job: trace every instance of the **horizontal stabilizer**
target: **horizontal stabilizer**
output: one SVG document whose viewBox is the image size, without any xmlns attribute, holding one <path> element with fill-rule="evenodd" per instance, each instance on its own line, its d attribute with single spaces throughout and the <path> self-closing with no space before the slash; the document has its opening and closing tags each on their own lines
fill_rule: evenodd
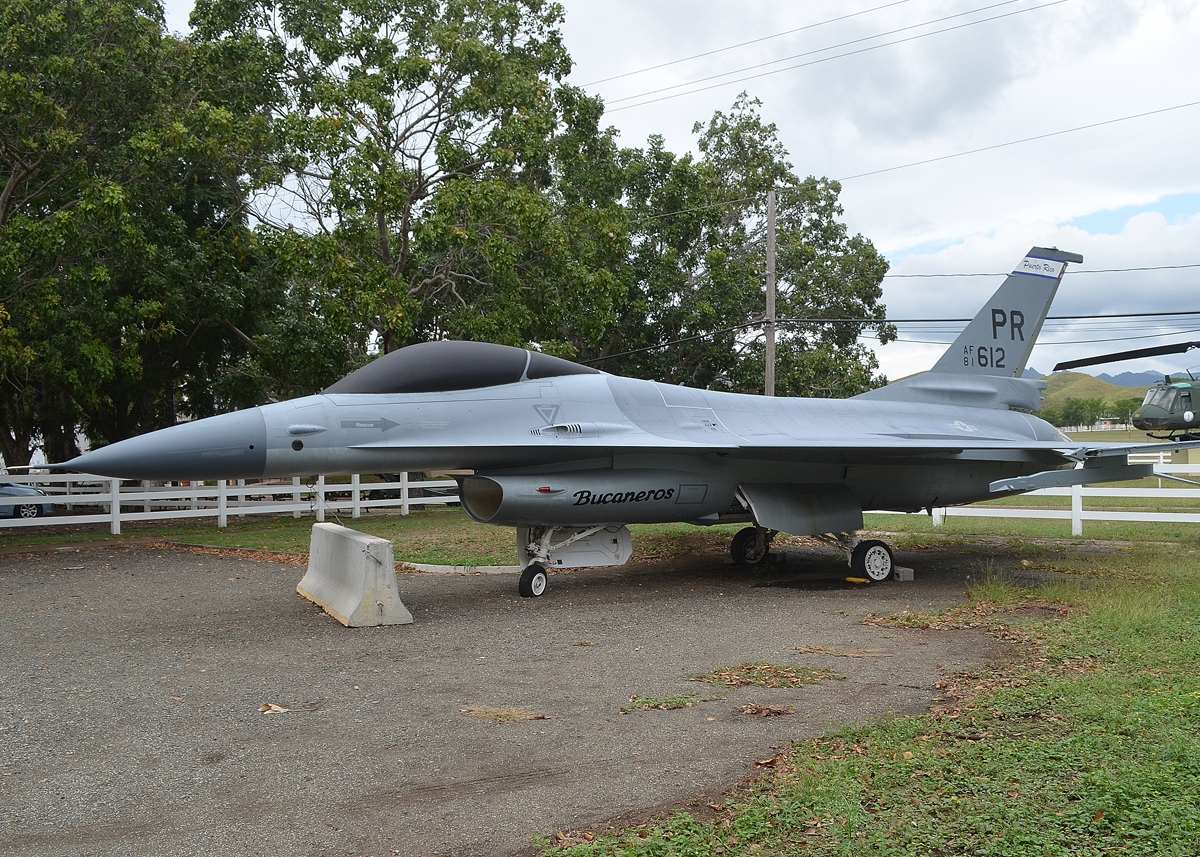
<svg viewBox="0 0 1200 857">
<path fill-rule="evenodd" d="M 1027 476 L 1000 480 L 991 483 L 989 487 L 992 493 L 1009 492 L 1022 492 L 1048 488 L 1131 480 L 1154 476 L 1154 464 L 1123 464 L 1115 463 L 1094 467 L 1087 466 L 1075 469 L 1045 471 Z"/>
</svg>

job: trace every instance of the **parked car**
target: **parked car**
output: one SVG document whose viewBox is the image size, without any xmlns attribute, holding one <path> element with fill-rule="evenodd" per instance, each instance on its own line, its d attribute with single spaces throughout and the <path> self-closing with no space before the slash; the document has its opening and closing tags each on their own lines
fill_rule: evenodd
<svg viewBox="0 0 1200 857">
<path fill-rule="evenodd" d="M 39 489 L 26 485 L 11 483 L 0 483 L 0 517 L 16 517 L 28 519 L 53 514 L 53 504 L 35 501 L 31 498 L 47 496 L 45 492 Z"/>
</svg>

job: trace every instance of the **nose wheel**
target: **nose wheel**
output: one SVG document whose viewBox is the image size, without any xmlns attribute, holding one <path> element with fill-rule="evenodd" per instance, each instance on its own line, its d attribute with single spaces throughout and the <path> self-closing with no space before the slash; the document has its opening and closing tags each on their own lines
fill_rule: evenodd
<svg viewBox="0 0 1200 857">
<path fill-rule="evenodd" d="M 548 580 L 546 569 L 538 563 L 530 563 L 522 572 L 519 582 L 518 590 L 521 597 L 540 597 L 547 590 Z"/>
</svg>

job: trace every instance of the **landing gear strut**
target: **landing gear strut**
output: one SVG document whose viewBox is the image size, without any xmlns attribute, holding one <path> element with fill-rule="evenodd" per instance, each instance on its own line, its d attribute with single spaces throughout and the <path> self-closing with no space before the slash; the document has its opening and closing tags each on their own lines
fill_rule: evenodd
<svg viewBox="0 0 1200 857">
<path fill-rule="evenodd" d="M 525 550 L 531 560 L 523 571 L 519 583 L 518 590 L 520 597 L 539 597 L 544 594 L 548 586 L 547 565 L 562 565 L 551 560 L 551 552 L 560 551 L 581 540 L 586 539 L 605 529 L 605 525 L 581 529 L 552 526 L 529 529 Z M 553 542 L 555 535 L 564 529 L 572 533 L 559 542 Z"/>
<path fill-rule="evenodd" d="M 738 532 L 733 538 L 730 549 L 733 560 L 740 566 L 753 567 L 764 564 L 768 559 L 770 552 L 770 543 L 777 532 L 759 527 L 746 527 Z"/>
</svg>

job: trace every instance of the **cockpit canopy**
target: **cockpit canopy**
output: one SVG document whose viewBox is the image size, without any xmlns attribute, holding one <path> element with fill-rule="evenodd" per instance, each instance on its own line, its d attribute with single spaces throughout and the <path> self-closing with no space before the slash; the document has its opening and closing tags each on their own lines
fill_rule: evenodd
<svg viewBox="0 0 1200 857">
<path fill-rule="evenodd" d="M 434 341 L 406 347 L 380 357 L 348 375 L 324 390 L 326 394 L 368 393 L 374 394 L 421 393 L 442 392 L 489 387 L 529 380 L 580 374 L 600 374 L 598 370 L 537 352 L 497 344 L 469 341 Z"/>
<path fill-rule="evenodd" d="M 1148 391 L 1141 407 L 1152 406 L 1157 407 L 1169 412 L 1173 412 L 1182 407 L 1183 410 L 1192 410 L 1190 384 L 1185 387 L 1167 386 L 1152 388 Z"/>
</svg>

